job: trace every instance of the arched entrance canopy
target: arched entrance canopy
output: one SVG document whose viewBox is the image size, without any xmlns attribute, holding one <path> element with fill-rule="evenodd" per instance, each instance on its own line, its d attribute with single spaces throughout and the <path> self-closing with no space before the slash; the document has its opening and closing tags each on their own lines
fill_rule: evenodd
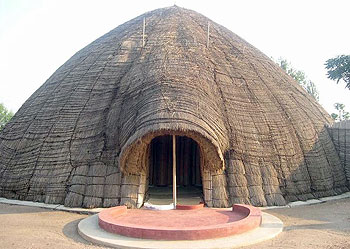
<svg viewBox="0 0 350 249">
<path fill-rule="evenodd" d="M 141 137 L 137 138 L 138 134 L 136 133 L 131 137 L 129 139 L 122 149 L 120 157 L 120 168 L 123 173 L 129 173 L 136 174 L 141 172 L 146 173 L 147 171 L 148 163 L 149 157 L 148 159 L 149 146 L 152 140 L 156 137 L 164 135 L 168 135 L 185 136 L 190 138 L 197 142 L 199 146 L 201 155 L 202 155 L 203 164 L 202 166 L 204 170 L 214 171 L 223 169 L 224 165 L 223 155 L 220 149 L 215 140 L 210 140 L 202 135 L 196 132 L 185 132 L 173 131 L 161 130 L 154 132 L 148 133 Z"/>
</svg>

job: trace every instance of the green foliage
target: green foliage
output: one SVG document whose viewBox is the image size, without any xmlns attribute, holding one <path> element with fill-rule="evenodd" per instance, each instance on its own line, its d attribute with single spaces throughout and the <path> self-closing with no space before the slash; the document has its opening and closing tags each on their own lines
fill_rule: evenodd
<svg viewBox="0 0 350 249">
<path fill-rule="evenodd" d="M 336 121 L 337 121 L 339 116 L 337 115 L 339 114 L 333 113 L 332 112 L 331 117 L 332 119 Z"/>
<path fill-rule="evenodd" d="M 345 120 L 349 120 L 350 118 L 350 113 L 349 112 L 345 112 L 343 115 L 343 119 Z"/>
<path fill-rule="evenodd" d="M 331 114 L 332 119 L 336 121 L 350 120 L 350 113 L 346 111 L 345 110 L 345 105 L 341 103 L 335 103 L 334 106 L 335 108 L 338 112 L 338 114 L 334 113 Z"/>
<path fill-rule="evenodd" d="M 14 114 L 10 111 L 6 109 L 6 107 L 2 104 L 0 102 L 0 131 L 1 131 L 7 122 L 12 118 Z"/>
<path fill-rule="evenodd" d="M 312 81 L 308 79 L 304 72 L 293 68 L 289 62 L 285 59 L 279 58 L 281 59 L 278 59 L 277 63 L 283 70 L 300 84 L 315 100 L 319 101 L 319 94 L 315 84 Z"/>
<path fill-rule="evenodd" d="M 335 80 L 338 84 L 340 80 L 343 80 L 346 84 L 346 88 L 350 89 L 350 55 L 341 55 L 334 58 L 328 59 L 325 64 L 325 68 L 327 69 L 327 77 L 332 80 Z"/>
</svg>

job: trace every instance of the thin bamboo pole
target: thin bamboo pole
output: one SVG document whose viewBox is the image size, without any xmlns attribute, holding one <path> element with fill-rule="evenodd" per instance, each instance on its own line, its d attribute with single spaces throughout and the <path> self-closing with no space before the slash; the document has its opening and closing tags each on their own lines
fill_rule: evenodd
<svg viewBox="0 0 350 249">
<path fill-rule="evenodd" d="M 146 21 L 144 16 L 143 21 L 143 27 L 142 42 L 142 47 L 146 46 L 145 45 L 145 29 Z"/>
<path fill-rule="evenodd" d="M 208 20 L 207 29 L 207 48 L 209 48 L 209 44 L 210 32 L 210 24 Z"/>
<path fill-rule="evenodd" d="M 177 203 L 176 196 L 176 137 L 177 136 L 173 135 L 173 201 L 174 209 L 176 209 L 176 201 Z"/>
</svg>

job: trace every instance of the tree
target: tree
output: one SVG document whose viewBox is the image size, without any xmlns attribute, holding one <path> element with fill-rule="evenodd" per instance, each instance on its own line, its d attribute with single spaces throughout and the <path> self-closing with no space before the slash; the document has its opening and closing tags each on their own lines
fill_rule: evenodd
<svg viewBox="0 0 350 249">
<path fill-rule="evenodd" d="M 283 70 L 300 84 L 315 100 L 319 101 L 319 94 L 315 84 L 312 81 L 308 79 L 304 72 L 293 68 L 289 62 L 285 59 L 279 58 L 281 59 L 278 59 L 277 63 Z"/>
<path fill-rule="evenodd" d="M 332 80 L 335 80 L 338 84 L 340 80 L 343 80 L 346 84 L 346 88 L 350 89 L 350 55 L 341 55 L 334 58 L 328 59 L 325 64 L 325 68 L 327 69 L 327 77 Z"/>
<path fill-rule="evenodd" d="M 11 111 L 7 110 L 5 106 L 1 103 L 0 104 L 0 131 L 1 131 L 7 122 L 13 117 L 13 113 Z"/>
<path fill-rule="evenodd" d="M 341 103 L 335 103 L 334 106 L 335 108 L 338 112 L 338 114 L 334 113 L 331 114 L 332 119 L 336 121 L 350 120 L 350 113 L 346 111 L 345 110 L 345 105 Z"/>
</svg>

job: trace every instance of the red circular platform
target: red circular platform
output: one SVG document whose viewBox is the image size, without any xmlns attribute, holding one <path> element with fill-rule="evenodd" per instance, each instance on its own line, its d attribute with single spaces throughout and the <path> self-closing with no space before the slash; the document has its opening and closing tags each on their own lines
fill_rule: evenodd
<svg viewBox="0 0 350 249">
<path fill-rule="evenodd" d="M 229 236 L 246 232 L 260 226 L 261 222 L 261 213 L 259 209 L 248 205 L 234 205 L 232 211 L 225 209 L 198 208 L 187 210 L 166 210 L 162 211 L 138 209 L 128 209 L 124 206 L 120 206 L 104 210 L 99 215 L 99 226 L 106 231 L 124 236 L 147 239 L 164 240 L 195 240 L 216 238 Z"/>
</svg>

